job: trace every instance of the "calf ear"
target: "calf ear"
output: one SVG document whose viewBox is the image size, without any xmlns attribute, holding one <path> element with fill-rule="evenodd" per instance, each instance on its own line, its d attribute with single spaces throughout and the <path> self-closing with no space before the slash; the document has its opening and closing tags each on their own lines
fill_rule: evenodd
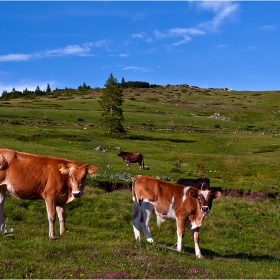
<svg viewBox="0 0 280 280">
<path fill-rule="evenodd" d="M 0 170 L 2 170 L 7 169 L 5 168 L 9 165 L 8 164 L 5 158 L 1 155 L 0 156 Z"/>
<path fill-rule="evenodd" d="M 198 192 L 196 192 L 190 191 L 189 194 L 191 197 L 197 199 L 198 197 Z"/>
<path fill-rule="evenodd" d="M 61 174 L 68 174 L 69 173 L 69 169 L 65 164 L 61 163 L 59 165 L 58 163 L 58 168 Z"/>
<path fill-rule="evenodd" d="M 213 193 L 213 197 L 216 198 L 222 197 L 221 196 L 221 192 L 219 191 L 217 191 Z"/>
<path fill-rule="evenodd" d="M 88 166 L 88 174 L 91 175 L 97 172 L 98 170 L 98 168 L 94 166 L 90 166 L 89 168 Z"/>
</svg>

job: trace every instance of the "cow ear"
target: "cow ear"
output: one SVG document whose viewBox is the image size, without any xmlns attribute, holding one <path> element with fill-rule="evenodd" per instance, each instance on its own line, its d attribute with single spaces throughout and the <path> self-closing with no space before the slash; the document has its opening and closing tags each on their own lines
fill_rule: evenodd
<svg viewBox="0 0 280 280">
<path fill-rule="evenodd" d="M 90 166 L 89 168 L 88 166 L 88 174 L 90 175 L 95 174 L 98 170 L 98 168 L 94 166 Z"/>
<path fill-rule="evenodd" d="M 8 164 L 5 158 L 1 155 L 0 156 L 0 170 L 2 170 L 6 169 L 6 168 Z"/>
<path fill-rule="evenodd" d="M 219 191 L 217 191 L 213 193 L 213 197 L 216 198 L 222 197 L 221 196 L 221 192 Z"/>
<path fill-rule="evenodd" d="M 58 163 L 58 168 L 61 174 L 68 174 L 69 172 L 69 168 L 64 165 L 66 164 L 61 163 L 59 165 Z"/>
<path fill-rule="evenodd" d="M 198 197 L 198 192 L 195 192 L 191 191 L 190 193 L 189 191 L 189 195 L 193 198 L 197 199 Z"/>
</svg>

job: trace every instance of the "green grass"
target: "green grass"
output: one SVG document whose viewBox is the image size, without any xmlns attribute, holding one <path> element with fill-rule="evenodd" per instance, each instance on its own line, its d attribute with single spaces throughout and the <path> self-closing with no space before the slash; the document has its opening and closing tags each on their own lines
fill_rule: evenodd
<svg viewBox="0 0 280 280">
<path fill-rule="evenodd" d="M 155 244 L 151 245 L 146 242 L 144 237 L 140 244 L 134 241 L 131 219 L 131 194 L 127 191 L 118 191 L 111 193 L 105 193 L 101 190 L 93 186 L 87 186 L 84 196 L 67 205 L 67 233 L 63 236 L 51 241 L 48 237 L 48 226 L 44 201 L 21 201 L 7 196 L 5 211 L 9 217 L 8 226 L 14 229 L 13 237 L 0 237 L 0 278 L 18 278 L 108 278 L 216 278 L 280 278 L 279 263 L 279 229 L 280 225 L 279 212 L 279 203 L 271 200 L 262 201 L 258 200 L 252 201 L 240 200 L 224 197 L 214 201 L 212 210 L 206 218 L 200 231 L 201 240 L 200 245 L 204 258 L 196 259 L 190 231 L 186 231 L 183 244 L 183 251 L 180 253 L 169 248 L 176 243 L 176 228 L 175 221 L 168 221 L 162 224 L 161 228 L 157 228 L 155 218 L 150 221 Z"/>
<path fill-rule="evenodd" d="M 132 177 L 138 173 L 169 178 L 175 181 L 180 177 L 188 178 L 209 177 L 213 186 L 247 190 L 253 192 L 280 192 L 279 159 L 280 154 L 279 143 L 280 131 L 279 92 L 233 92 L 175 87 L 142 90 L 128 89 L 124 91 L 125 101 L 123 106 L 127 135 L 120 138 L 109 138 L 99 125 L 100 111 L 98 103 L 99 90 L 77 95 L 72 93 L 53 98 L 0 101 L 0 146 L 6 148 L 43 155 L 58 156 L 89 163 L 99 168 L 98 176 L 101 181 L 103 176 L 125 174 Z M 83 197 L 67 205 L 66 235 L 50 241 L 48 237 L 48 224 L 44 201 L 23 201 L 7 196 L 4 209 L 7 227 L 14 229 L 13 237 L 0 236 L 0 278 L 178 278 L 196 278 L 200 279 L 219 278 L 279 278 L 279 240 L 280 236 L 279 199 L 254 200 L 254 201 L 224 197 L 214 201 L 212 210 L 202 225 L 200 246 L 205 259 L 196 259 L 191 234 L 187 230 L 183 244 L 183 252 L 179 253 L 169 248 L 176 243 L 176 226 L 174 221 L 168 221 L 159 229 L 154 218 L 151 224 L 155 245 L 146 244 L 145 238 L 140 244 L 134 241 L 131 219 L 131 194 L 127 191 L 105 193 L 96 186 L 94 177 L 90 177 Z M 130 172 L 123 161 L 115 154 L 119 146 L 125 151 L 142 152 L 149 170 L 140 171 L 137 164 L 132 164 Z M 174 164 L 182 159 L 180 173 L 174 172 Z M 208 118 L 216 112 L 230 120 Z M 99 145 L 107 149 L 106 153 L 93 151 Z M 57 235 L 59 230 L 56 222 Z"/>
</svg>

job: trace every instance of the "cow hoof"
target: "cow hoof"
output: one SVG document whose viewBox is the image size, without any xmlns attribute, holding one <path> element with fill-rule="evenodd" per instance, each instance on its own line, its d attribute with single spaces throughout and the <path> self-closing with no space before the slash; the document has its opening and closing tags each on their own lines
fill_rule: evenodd
<svg viewBox="0 0 280 280">
<path fill-rule="evenodd" d="M 197 258 L 202 258 L 204 257 L 200 254 L 201 255 L 197 255 Z"/>
<path fill-rule="evenodd" d="M 154 242 L 152 238 L 148 238 L 147 241 L 147 242 L 152 243 Z"/>
</svg>

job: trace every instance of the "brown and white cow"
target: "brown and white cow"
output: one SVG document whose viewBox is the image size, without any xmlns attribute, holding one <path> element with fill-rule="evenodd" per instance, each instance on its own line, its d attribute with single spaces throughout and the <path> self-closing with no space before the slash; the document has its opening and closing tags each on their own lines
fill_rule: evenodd
<svg viewBox="0 0 280 280">
<path fill-rule="evenodd" d="M 54 226 L 57 211 L 60 227 L 60 234 L 65 233 L 65 221 L 66 217 L 65 208 L 66 203 L 71 202 L 74 198 L 81 197 L 86 183 L 86 178 L 88 174 L 93 174 L 97 172 L 97 167 L 86 164 L 61 158 L 41 156 L 5 149 L 0 149 L 0 226 L 4 223 L 3 209 L 6 191 L 18 199 L 27 199 L 31 200 L 40 199 L 44 199 L 46 206 L 49 224 L 49 237 L 53 239 L 55 235 Z"/>
<path fill-rule="evenodd" d="M 144 158 L 142 153 L 135 153 L 125 152 L 120 149 L 119 149 L 117 153 L 117 157 L 118 156 L 122 157 L 123 160 L 126 164 L 128 169 L 130 169 L 130 163 L 138 163 L 140 168 L 140 169 L 144 169 Z"/>
<path fill-rule="evenodd" d="M 151 218 L 151 214 L 155 211 L 158 226 L 167 219 L 175 219 L 177 224 L 177 250 L 181 252 L 182 246 L 182 241 L 185 231 L 185 227 L 189 228 L 192 232 L 195 248 L 195 253 L 198 258 L 202 257 L 199 245 L 199 228 L 202 224 L 202 221 L 211 209 L 213 199 L 221 197 L 221 192 L 213 192 L 209 189 L 198 190 L 198 189 L 190 186 L 188 187 L 181 185 L 163 181 L 152 177 L 141 175 L 137 175 L 134 179 L 132 185 L 132 199 L 133 197 L 132 210 L 134 235 L 136 240 L 140 240 L 140 226 L 141 226 L 148 242 L 153 242 L 149 224 Z"/>
</svg>

